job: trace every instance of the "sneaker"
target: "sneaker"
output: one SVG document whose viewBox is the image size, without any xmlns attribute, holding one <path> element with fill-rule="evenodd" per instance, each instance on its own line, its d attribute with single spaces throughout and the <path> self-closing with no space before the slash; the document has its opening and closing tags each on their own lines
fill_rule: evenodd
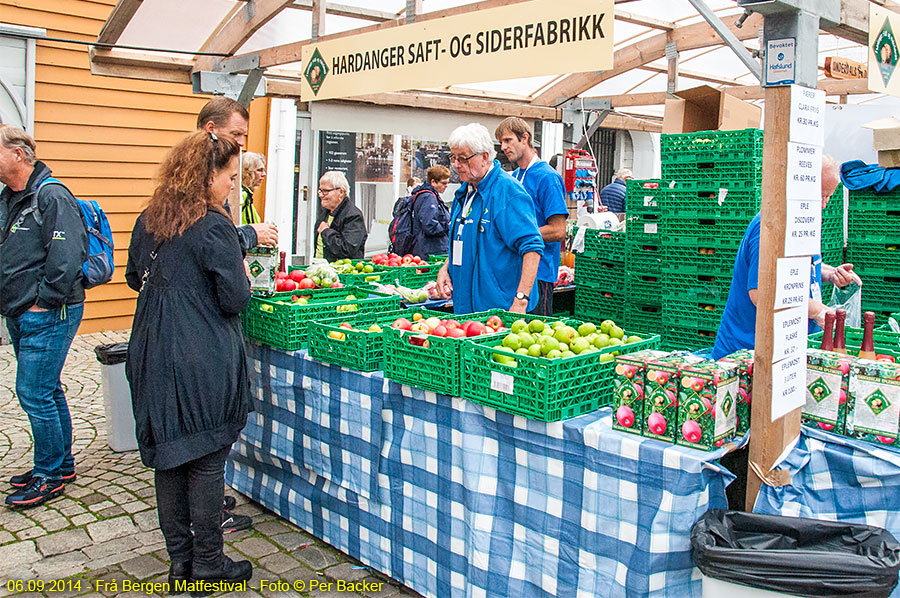
<svg viewBox="0 0 900 598">
<path fill-rule="evenodd" d="M 18 490 L 11 495 L 6 497 L 6 504 L 12 507 L 26 508 L 39 505 L 62 494 L 66 485 L 60 480 L 49 480 L 41 476 L 33 476 L 25 488 Z"/>
<path fill-rule="evenodd" d="M 27 486 L 33 477 L 33 470 L 30 470 L 22 474 L 12 476 L 9 481 L 10 485 L 16 488 L 23 488 Z M 76 474 L 74 470 L 67 473 L 63 473 L 62 478 L 62 483 L 73 483 L 76 479 Z"/>
<path fill-rule="evenodd" d="M 230 511 L 237 507 L 237 502 L 235 496 L 225 495 L 223 502 L 223 509 L 226 511 Z"/>
<path fill-rule="evenodd" d="M 248 516 L 233 513 L 227 510 L 223 512 L 222 529 L 224 533 L 228 533 L 248 529 L 252 526 L 252 518 Z"/>
</svg>

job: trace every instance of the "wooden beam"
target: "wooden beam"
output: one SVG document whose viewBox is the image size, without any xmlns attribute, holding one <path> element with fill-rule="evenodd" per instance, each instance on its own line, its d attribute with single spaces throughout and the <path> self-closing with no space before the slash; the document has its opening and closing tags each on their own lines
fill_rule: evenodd
<svg viewBox="0 0 900 598">
<path fill-rule="evenodd" d="M 310 44 L 310 40 L 303 40 L 261 50 L 256 52 L 260 57 L 260 66 L 264 68 L 288 63 L 301 61 L 303 47 Z M 514 5 L 530 0 L 483 0 L 485 1 L 454 7 L 439 11 L 424 13 L 416 16 L 416 23 L 428 21 L 461 14 L 466 14 L 500 6 Z M 349 37 L 368 32 L 384 30 L 404 25 L 406 24 L 405 17 L 356 29 L 320 37 L 320 42 Z"/>
<path fill-rule="evenodd" d="M 677 28 L 670 32 L 661 33 L 620 49 L 614 53 L 614 69 L 603 71 L 572 74 L 544 91 L 534 99 L 532 103 L 551 106 L 556 105 L 560 98 L 572 98 L 588 90 L 601 82 L 664 57 L 667 37 L 676 42 L 679 52 L 722 44 L 723 42 L 708 23 L 702 22 Z M 758 37 L 758 29 L 762 24 L 762 17 L 754 13 L 739 30 L 732 22 L 727 25 L 740 40 L 752 39 Z"/>
<path fill-rule="evenodd" d="M 191 84 L 190 74 L 193 63 L 189 58 L 179 57 L 170 57 L 133 53 L 123 50 L 106 50 L 95 48 L 90 48 L 90 68 L 92 74 L 135 79 L 187 84 Z"/>
<path fill-rule="evenodd" d="M 216 33 L 201 46 L 200 51 L 214 53 L 233 54 L 257 31 L 293 2 L 293 0 L 255 0 L 253 4 L 247 4 L 230 14 L 230 18 L 226 17 L 227 21 L 220 24 Z M 196 62 L 195 70 L 209 70 L 216 61 L 211 57 L 199 57 Z M 248 11 L 250 6 L 254 7 L 252 15 Z"/>
<path fill-rule="evenodd" d="M 98 43 L 112 44 L 116 43 L 141 4 L 143 0 L 119 0 L 104 24 L 97 38 Z"/>
<path fill-rule="evenodd" d="M 328 2 L 326 6 L 326 12 L 333 15 L 358 19 L 376 22 L 382 22 L 396 19 L 397 17 L 392 13 L 378 10 Z M 312 10 L 313 0 L 295 0 L 288 8 L 304 10 L 308 11 Z"/>
<path fill-rule="evenodd" d="M 668 31 L 675 29 L 676 25 L 674 22 L 637 15 L 624 11 L 616 10 L 614 13 L 615 20 L 661 30 Z"/>
<path fill-rule="evenodd" d="M 855 42 L 864 45 L 868 45 L 868 8 L 869 2 L 866 0 L 841 0 L 841 23 L 834 27 L 824 28 L 823 30 L 838 36 Z"/>
<path fill-rule="evenodd" d="M 326 33 L 326 0 L 312 0 L 311 31 L 310 40 L 315 43 Z"/>
<path fill-rule="evenodd" d="M 676 76 L 692 78 L 693 79 L 720 85 L 740 85 L 739 81 L 731 78 L 717 77 L 697 71 L 682 69 L 676 67 Z M 668 74 L 671 69 L 653 65 L 642 65 L 639 69 L 658 73 Z"/>
</svg>

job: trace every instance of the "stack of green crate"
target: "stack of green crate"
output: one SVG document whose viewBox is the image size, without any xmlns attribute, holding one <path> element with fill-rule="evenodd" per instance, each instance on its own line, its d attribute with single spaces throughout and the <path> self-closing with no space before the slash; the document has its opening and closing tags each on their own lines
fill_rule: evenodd
<svg viewBox="0 0 900 598">
<path fill-rule="evenodd" d="M 627 215 L 626 232 L 626 261 L 625 294 L 627 298 L 624 311 L 624 327 L 645 334 L 659 334 L 662 329 L 662 308 L 664 289 L 662 283 L 662 258 L 663 248 L 661 236 L 665 232 L 662 223 L 662 212 L 669 190 L 667 181 L 659 180 L 626 180 L 626 210 Z"/>
<path fill-rule="evenodd" d="M 575 318 L 584 321 L 593 321 L 600 322 L 606 319 L 611 319 L 618 322 L 622 320 L 624 303 L 625 249 L 624 234 L 617 231 L 590 229 L 585 232 L 584 253 L 576 253 L 575 264 Z"/>
<path fill-rule="evenodd" d="M 885 322 L 892 312 L 900 311 L 900 187 L 889 194 L 876 193 L 871 189 L 851 191 L 849 197 L 847 261 L 854 264 L 863 280 L 862 295 L 862 310 L 876 312 L 876 322 L 880 324 Z"/>
<path fill-rule="evenodd" d="M 734 131 L 708 131 L 661 136 L 662 178 L 674 182 L 663 205 L 662 222 L 664 229 L 662 265 L 664 290 L 662 339 L 664 348 L 692 350 L 712 346 L 727 299 L 736 255 L 747 226 L 759 209 L 761 196 L 763 132 L 757 128 Z"/>
<path fill-rule="evenodd" d="M 821 245 L 821 252 L 823 263 L 835 266 L 844 263 L 844 190 L 843 185 L 839 184 L 822 214 Z M 826 303 L 830 300 L 834 286 L 828 283 L 822 283 L 822 297 Z"/>
</svg>

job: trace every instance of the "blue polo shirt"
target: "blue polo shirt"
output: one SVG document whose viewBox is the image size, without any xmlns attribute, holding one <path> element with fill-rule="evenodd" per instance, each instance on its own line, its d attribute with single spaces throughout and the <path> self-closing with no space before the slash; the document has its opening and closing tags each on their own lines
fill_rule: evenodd
<svg viewBox="0 0 900 598">
<path fill-rule="evenodd" d="M 756 307 L 750 299 L 748 291 L 758 288 L 760 234 L 761 218 L 759 212 L 747 227 L 735 261 L 732 281 L 725 309 L 718 330 L 712 355 L 713 359 L 719 359 L 740 349 L 753 349 L 755 344 Z M 813 256 L 810 272 L 810 289 L 812 297 L 814 285 L 821 286 L 821 255 Z M 821 329 L 810 319 L 808 330 L 811 335 Z"/>
<path fill-rule="evenodd" d="M 512 176 L 517 180 L 522 183 L 534 203 L 536 221 L 539 228 L 545 225 L 550 217 L 556 215 L 564 215 L 568 218 L 568 210 L 565 203 L 565 192 L 562 178 L 547 162 L 539 160 L 535 157 L 526 169 L 518 168 L 512 172 Z M 556 283 L 559 269 L 561 242 L 545 243 L 537 274 L 537 280 Z"/>
</svg>

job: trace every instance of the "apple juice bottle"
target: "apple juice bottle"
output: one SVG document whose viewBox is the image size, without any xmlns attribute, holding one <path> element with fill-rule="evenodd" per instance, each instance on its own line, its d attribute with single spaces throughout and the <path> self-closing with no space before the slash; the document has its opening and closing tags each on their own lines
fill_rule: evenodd
<svg viewBox="0 0 900 598">
<path fill-rule="evenodd" d="M 835 317 L 835 330 L 833 347 L 833 351 L 840 353 L 847 354 L 845 336 L 845 327 L 846 311 L 842 309 L 837 309 Z"/>
<path fill-rule="evenodd" d="M 820 347 L 821 350 L 832 351 L 834 344 L 834 337 L 833 339 L 834 330 L 835 314 L 831 311 L 826 311 L 825 318 L 822 341 Z"/>
<path fill-rule="evenodd" d="M 874 360 L 876 357 L 876 353 L 874 347 L 874 341 L 873 336 L 875 320 L 875 312 L 868 311 L 864 313 L 863 319 L 864 323 L 863 338 L 859 353 L 859 357 L 863 359 L 869 359 Z"/>
</svg>

